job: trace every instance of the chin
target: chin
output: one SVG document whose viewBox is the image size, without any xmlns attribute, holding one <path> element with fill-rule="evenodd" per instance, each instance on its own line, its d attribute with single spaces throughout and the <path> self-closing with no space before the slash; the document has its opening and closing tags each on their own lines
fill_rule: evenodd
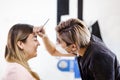
<svg viewBox="0 0 120 80">
<path fill-rule="evenodd" d="M 33 58 L 37 56 L 37 54 L 36 54 L 32 56 L 30 57 Z"/>
<path fill-rule="evenodd" d="M 34 55 L 32 56 L 35 57 L 38 55 L 36 54 Z"/>
<path fill-rule="evenodd" d="M 38 55 L 36 54 L 34 57 L 36 57 Z"/>
</svg>

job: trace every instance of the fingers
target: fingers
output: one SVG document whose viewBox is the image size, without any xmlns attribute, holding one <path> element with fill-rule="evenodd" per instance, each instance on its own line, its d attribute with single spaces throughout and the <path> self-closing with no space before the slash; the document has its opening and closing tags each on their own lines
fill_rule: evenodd
<svg viewBox="0 0 120 80">
<path fill-rule="evenodd" d="M 36 34 L 42 38 L 44 35 L 43 33 L 39 32 Z"/>
<path fill-rule="evenodd" d="M 45 29 L 44 31 L 43 26 L 39 27 L 35 27 L 33 28 L 33 32 L 40 36 L 40 37 L 44 37 L 42 36 L 45 35 Z"/>
<path fill-rule="evenodd" d="M 42 26 L 40 27 L 35 27 L 33 28 L 33 32 L 37 33 L 38 32 L 42 31 Z"/>
</svg>

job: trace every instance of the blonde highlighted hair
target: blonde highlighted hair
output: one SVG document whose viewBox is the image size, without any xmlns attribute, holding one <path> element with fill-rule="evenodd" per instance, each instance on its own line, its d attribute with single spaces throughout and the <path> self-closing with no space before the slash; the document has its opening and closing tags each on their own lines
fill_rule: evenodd
<svg viewBox="0 0 120 80">
<path fill-rule="evenodd" d="M 69 19 L 58 24 L 56 28 L 57 33 L 62 40 L 66 42 L 67 45 L 73 44 L 73 43 L 77 45 L 79 47 L 77 48 L 82 48 L 87 46 L 89 44 L 91 35 L 90 32 L 83 21 L 82 21 L 78 19 L 72 18 L 70 19 Z"/>
<path fill-rule="evenodd" d="M 24 53 L 23 50 L 18 47 L 17 42 L 19 41 L 23 41 L 21 42 L 25 43 L 27 38 L 28 38 L 29 34 L 33 33 L 33 26 L 32 25 L 24 24 L 17 24 L 13 26 L 12 27 L 9 31 L 8 36 L 7 43 L 5 51 L 5 59 L 9 62 L 15 62 L 20 64 L 27 69 L 30 73 L 36 80 L 40 80 L 39 76 L 34 72 L 31 70 L 28 64 L 26 57 L 27 54 Z"/>
</svg>

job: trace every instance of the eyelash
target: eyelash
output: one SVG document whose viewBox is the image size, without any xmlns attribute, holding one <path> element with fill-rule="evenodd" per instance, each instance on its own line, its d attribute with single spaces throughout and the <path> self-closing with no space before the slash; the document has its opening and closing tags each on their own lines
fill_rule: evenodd
<svg viewBox="0 0 120 80">
<path fill-rule="evenodd" d="M 34 36 L 34 38 L 33 38 L 36 42 L 37 40 L 37 36 Z"/>
</svg>

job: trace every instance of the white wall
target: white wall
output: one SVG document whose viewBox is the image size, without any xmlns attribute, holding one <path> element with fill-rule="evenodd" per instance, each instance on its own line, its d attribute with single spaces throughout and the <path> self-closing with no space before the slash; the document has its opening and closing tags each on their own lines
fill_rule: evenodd
<svg viewBox="0 0 120 80">
<path fill-rule="evenodd" d="M 48 34 L 50 39 L 55 43 L 56 37 L 55 31 L 54 28 L 56 25 L 56 6 L 57 0 L 0 0 L 0 78 L 4 71 L 5 65 L 4 54 L 4 50 L 6 43 L 8 30 L 9 30 L 11 26 L 17 23 L 27 23 L 32 24 L 37 26 L 42 25 L 49 17 L 50 21 L 47 23 L 46 28 L 47 34 Z M 100 24 L 100 27 L 102 35 L 104 41 L 113 52 L 115 52 L 119 60 L 120 60 L 120 51 L 119 47 L 120 43 L 120 36 L 119 38 L 120 30 L 120 26 L 119 28 L 120 22 L 119 24 L 120 18 L 120 10 L 118 9 L 120 6 L 119 7 L 120 1 L 118 0 L 84 0 L 84 21 L 89 25 L 90 25 L 96 20 L 98 20 Z M 60 59 L 51 56 L 46 52 L 44 47 L 40 38 L 39 38 L 41 45 L 38 49 L 38 55 L 37 57 L 32 59 L 29 61 L 30 65 L 34 71 L 35 70 L 38 73 L 42 79 L 43 80 L 74 80 L 74 76 L 72 72 L 68 73 L 64 73 L 58 70 L 56 65 L 59 60 Z M 72 10 L 69 11 L 71 11 L 69 17 L 71 16 L 75 17 L 77 16 L 73 13 L 72 12 Z M 76 11 L 75 12 L 76 8 L 75 6 L 76 2 L 75 0 L 74 7 L 71 8 L 74 9 L 74 11 L 73 12 L 78 13 Z M 62 19 L 65 19 L 65 16 L 63 16 Z"/>
</svg>

